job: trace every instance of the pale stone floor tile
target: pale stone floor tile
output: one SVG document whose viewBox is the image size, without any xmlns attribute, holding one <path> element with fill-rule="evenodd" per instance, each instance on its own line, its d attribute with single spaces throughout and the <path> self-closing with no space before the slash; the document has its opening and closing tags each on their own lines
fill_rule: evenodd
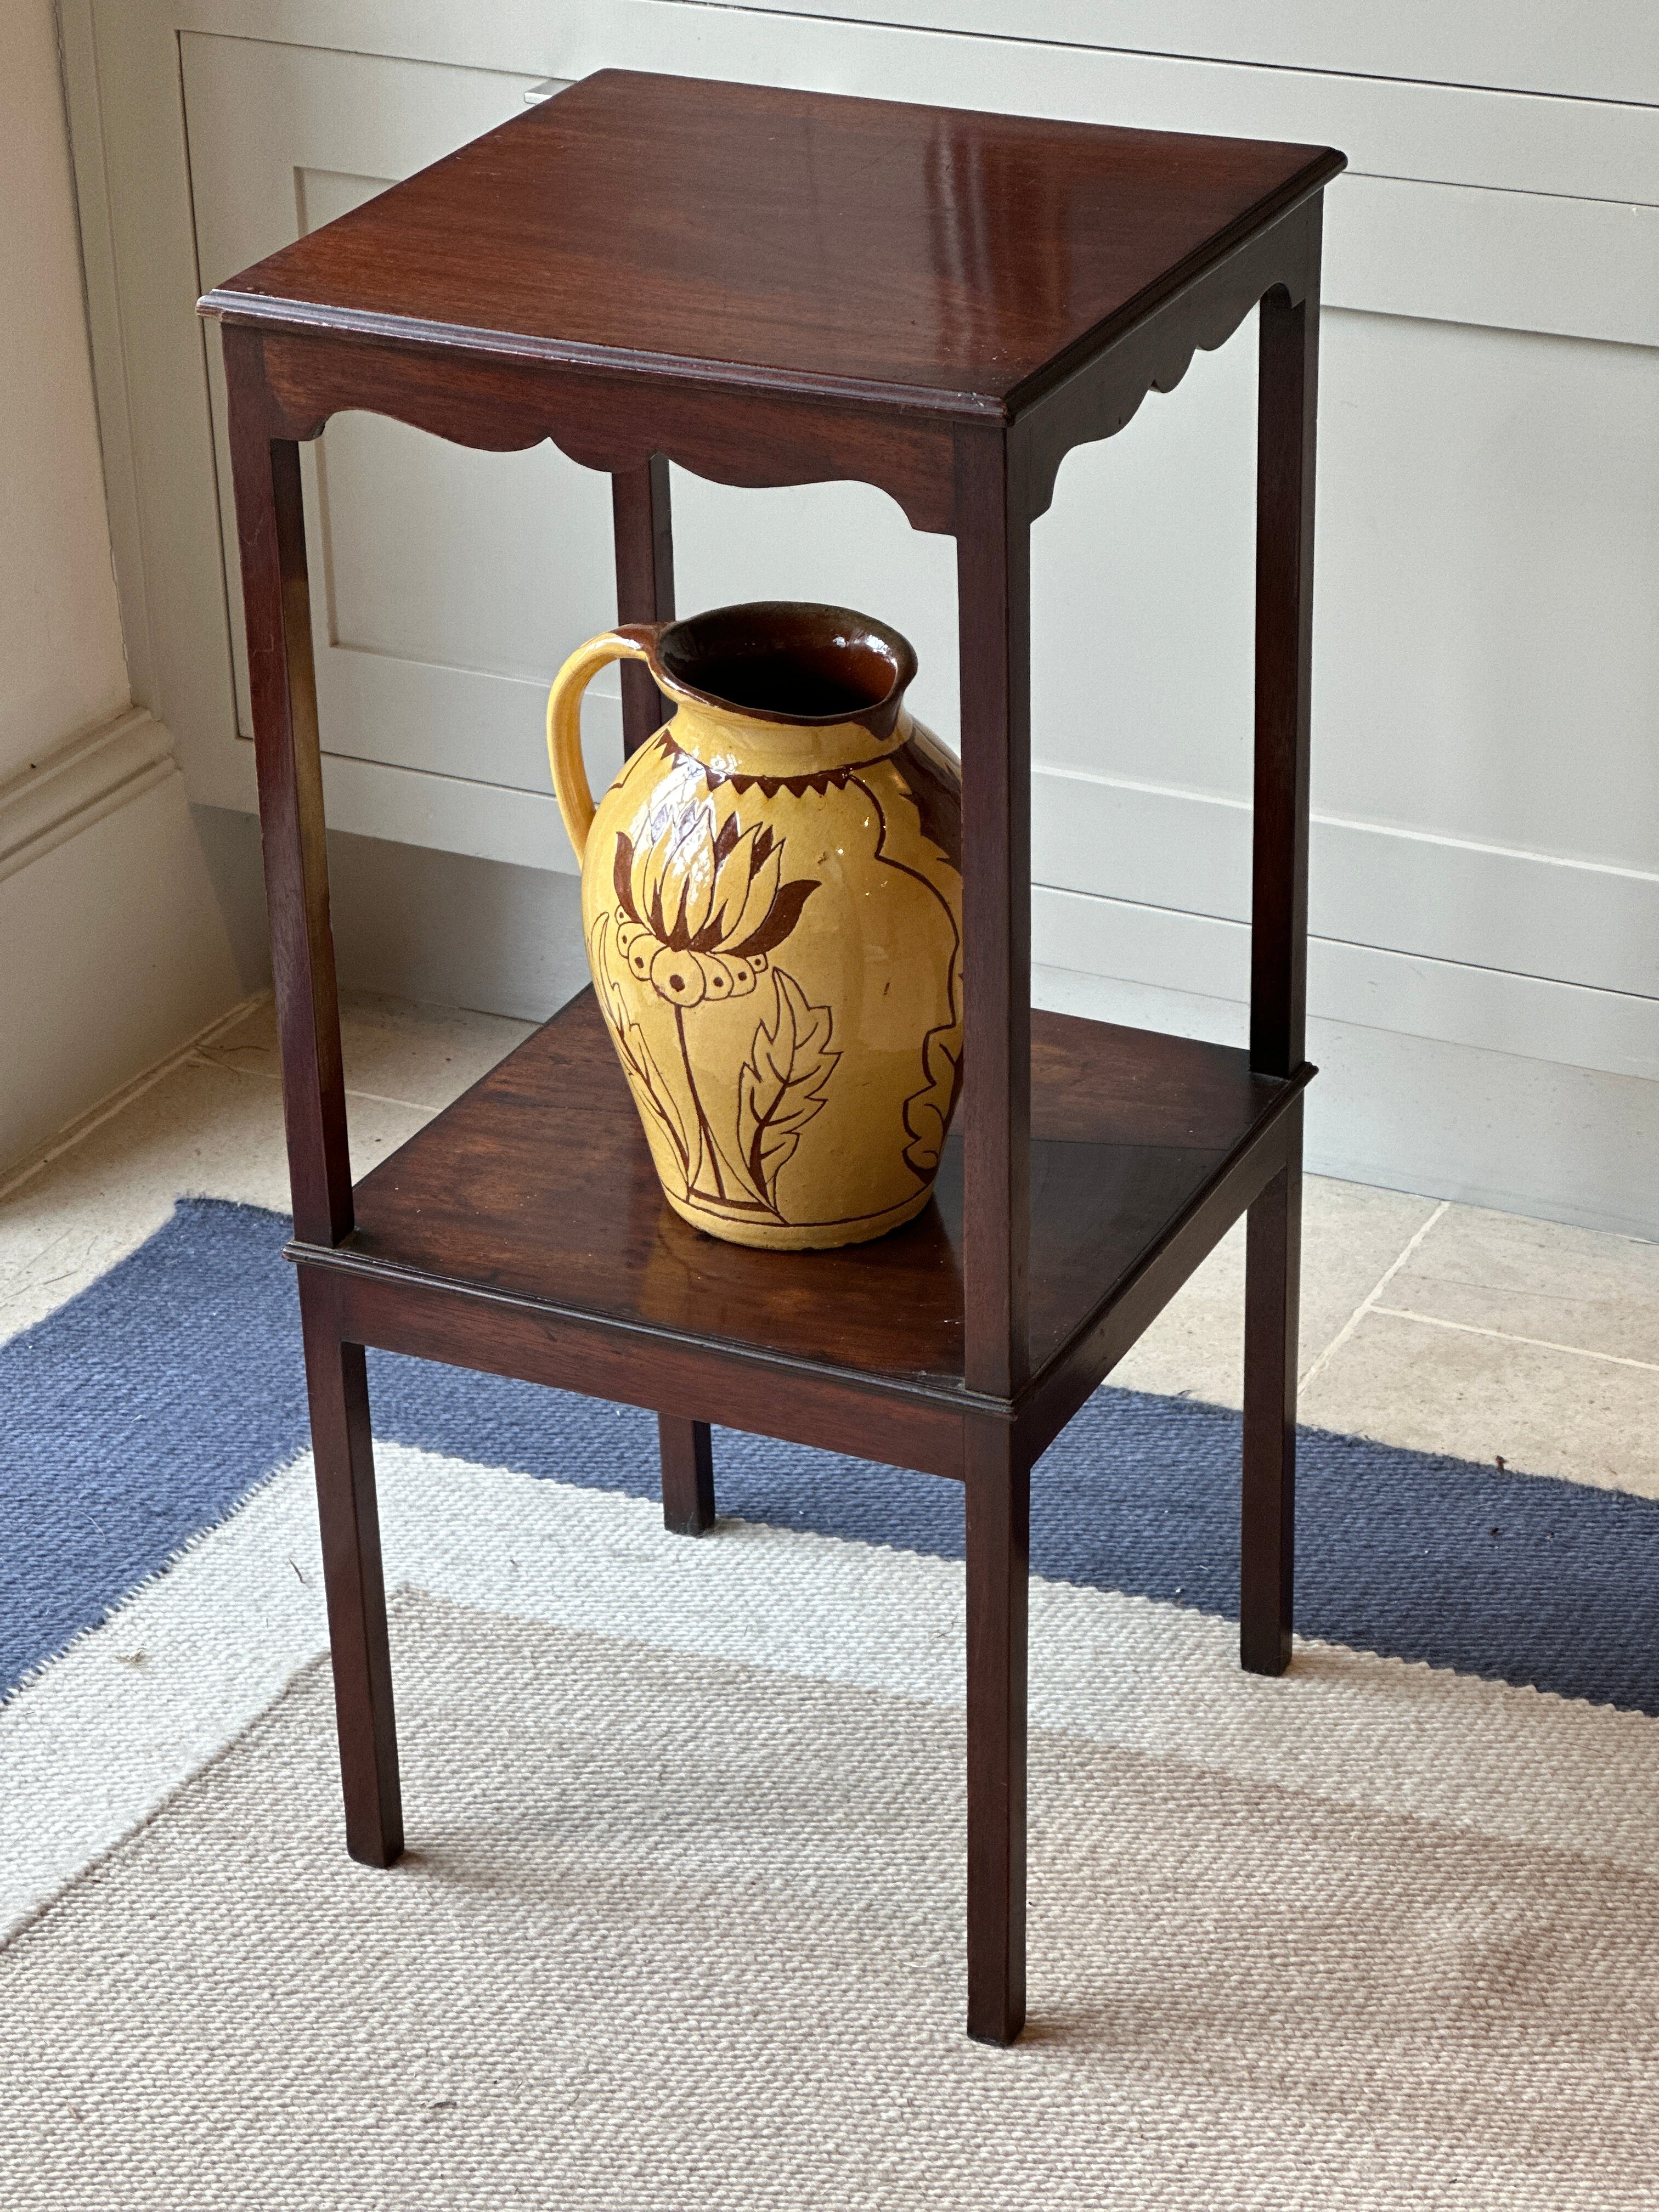
<svg viewBox="0 0 1659 2212">
<path fill-rule="evenodd" d="M 1659 1498 L 1659 1371 L 1374 1311 L 1366 1316 L 1302 1395 L 1301 1419 L 1309 1425 L 1373 1437 L 1391 1444 L 1450 1455 L 1527 1474 L 1559 1476 Z"/>
<path fill-rule="evenodd" d="M 1659 1364 L 1659 1243 L 1462 1206 L 1449 1209 L 1388 1286 L 1382 1304 L 1501 1332 Z"/>
<path fill-rule="evenodd" d="M 183 1063 L 0 1200 L 0 1337 L 9 1336 L 52 1312 L 160 1227 L 181 1194 L 221 1197 L 287 1212 L 289 1194 L 280 1089 L 275 1083 L 195 1057 Z M 356 1097 L 350 1101 L 349 1127 L 354 1176 L 363 1176 L 430 1118 L 426 1110 Z"/>
<path fill-rule="evenodd" d="M 341 1000 L 342 1044 L 348 1091 L 433 1110 L 442 1107 L 483 1075 L 535 1030 L 535 1024 L 459 1009 L 407 1002 L 369 994 L 348 994 Z M 268 1003 L 204 1048 L 204 1055 L 240 1073 L 281 1081 L 273 1006 Z"/>
<path fill-rule="evenodd" d="M 1332 1179 L 1309 1177 L 1304 1183 L 1300 1366 L 1305 1370 L 1340 1332 L 1435 1211 L 1438 1201 Z M 1241 1221 L 1190 1279 L 1109 1378 L 1121 1387 L 1179 1395 L 1235 1407 L 1242 1403 L 1245 1225 Z"/>
</svg>

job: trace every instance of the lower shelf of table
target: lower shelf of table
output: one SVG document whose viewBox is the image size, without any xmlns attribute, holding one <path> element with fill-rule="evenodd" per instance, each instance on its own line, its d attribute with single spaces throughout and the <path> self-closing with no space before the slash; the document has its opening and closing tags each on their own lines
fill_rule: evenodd
<svg viewBox="0 0 1659 2212">
<path fill-rule="evenodd" d="M 574 1384 L 650 1404 L 648 1390 L 617 1386 L 629 1363 L 652 1356 L 678 1364 L 700 1348 L 725 1360 L 775 1370 L 781 1389 L 841 1382 L 933 1405 L 963 1401 L 962 1144 L 951 1137 L 932 1205 L 914 1223 L 873 1243 L 826 1253 L 779 1255 L 723 1244 L 690 1228 L 664 1203 L 635 1112 L 592 995 L 586 991 L 358 1186 L 355 1232 L 334 1252 L 297 1247 L 294 1256 L 356 1282 L 365 1340 L 520 1372 L 524 1358 L 477 1357 L 492 1328 L 549 1341 L 558 1323 L 594 1371 Z M 1243 1051 L 1056 1015 L 1033 1015 L 1030 1355 L 1036 1385 L 1060 1363 L 1104 1357 L 1113 1310 L 1124 1304 L 1135 1334 L 1276 1168 L 1304 1076 L 1283 1081 L 1251 1073 Z M 441 1350 L 430 1330 L 386 1321 L 422 1291 L 448 1293 L 455 1349 Z M 772 1416 L 743 1424 L 786 1431 Z"/>
</svg>

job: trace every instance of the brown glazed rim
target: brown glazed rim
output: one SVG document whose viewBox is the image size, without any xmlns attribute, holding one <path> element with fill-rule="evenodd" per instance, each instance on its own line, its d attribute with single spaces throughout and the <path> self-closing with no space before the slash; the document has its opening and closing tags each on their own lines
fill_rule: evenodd
<svg viewBox="0 0 1659 2212">
<path fill-rule="evenodd" d="M 892 735 L 906 690 L 918 671 L 915 651 L 908 640 L 887 624 L 854 610 L 812 602 L 744 602 L 661 623 L 619 625 L 619 634 L 642 646 L 653 677 L 665 691 L 746 720 L 807 729 L 859 723 L 880 740 Z M 863 703 L 822 714 L 799 714 L 744 703 L 690 681 L 681 669 L 703 663 L 740 660 L 763 638 L 769 651 L 786 656 L 793 647 L 804 661 L 825 660 L 843 647 L 862 647 L 865 662 L 879 659 L 891 672 L 885 691 Z"/>
</svg>

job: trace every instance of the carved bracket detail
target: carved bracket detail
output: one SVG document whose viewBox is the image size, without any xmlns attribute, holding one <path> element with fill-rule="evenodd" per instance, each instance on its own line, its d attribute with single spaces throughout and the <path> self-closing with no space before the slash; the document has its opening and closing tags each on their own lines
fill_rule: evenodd
<svg viewBox="0 0 1659 2212">
<path fill-rule="evenodd" d="M 1280 219 L 1194 284 L 1175 294 L 1127 336 L 1044 395 L 1018 423 L 1030 519 L 1034 520 L 1051 505 L 1059 466 L 1075 447 L 1115 435 L 1133 418 L 1150 392 L 1171 393 L 1183 379 L 1196 350 L 1216 350 L 1232 336 L 1268 292 L 1284 290 L 1293 306 L 1318 284 L 1322 203 L 1316 196 Z"/>
<path fill-rule="evenodd" d="M 318 437 L 333 414 L 357 410 L 386 416 L 455 443 L 492 451 L 523 450 L 549 440 L 579 465 L 613 475 L 638 470 L 657 452 L 702 478 L 750 489 L 844 479 L 868 482 L 891 496 L 918 530 L 950 531 L 952 447 L 950 422 L 896 409 L 858 409 L 810 397 L 745 392 L 739 421 L 726 392 L 683 379 L 619 375 L 584 368 L 467 355 L 456 349 L 249 327 L 226 321 L 226 355 L 258 356 L 246 378 L 232 379 L 244 406 L 263 383 L 270 437 L 303 442 Z"/>
<path fill-rule="evenodd" d="M 312 441 L 336 412 L 362 410 L 387 416 L 453 442 L 495 452 L 523 450 L 549 440 L 579 465 L 613 475 L 636 471 L 658 453 L 703 478 L 739 488 L 766 488 L 838 480 L 868 482 L 893 498 L 915 529 L 949 535 L 954 531 L 956 434 L 972 427 L 949 414 L 749 386 L 735 408 L 730 388 L 691 379 L 467 350 L 450 343 L 357 335 L 332 328 L 275 327 L 226 313 L 223 336 L 235 410 L 257 410 L 273 440 Z M 1149 392 L 1173 392 L 1197 350 L 1219 348 L 1267 292 L 1282 289 L 1294 305 L 1318 283 L 1322 202 L 1316 194 L 1166 300 L 1093 359 L 1025 404 L 1012 394 L 1011 420 L 981 415 L 979 430 L 1007 438 L 1028 520 L 1048 510 L 1060 465 L 1073 447 L 1112 436 L 1134 416 Z"/>
</svg>

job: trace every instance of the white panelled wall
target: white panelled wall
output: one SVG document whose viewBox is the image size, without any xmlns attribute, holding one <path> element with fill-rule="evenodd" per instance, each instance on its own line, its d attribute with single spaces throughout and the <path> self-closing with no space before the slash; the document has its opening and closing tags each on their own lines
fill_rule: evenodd
<svg viewBox="0 0 1659 2212">
<path fill-rule="evenodd" d="M 0 546 L 0 1171 L 10 1166 L 237 1000 L 241 981 L 166 731 L 131 700 L 111 555 L 54 17 L 50 0 L 15 0 L 0 14 L 0 285 L 11 309 L 0 328 L 1 514 Z"/>
<path fill-rule="evenodd" d="M 252 805 L 233 543 L 220 501 L 218 363 L 190 313 L 196 292 L 520 109 L 542 83 L 617 64 L 1162 127 L 1294 137 L 1343 146 L 1352 165 L 1330 193 L 1323 340 L 1315 697 L 1311 1157 L 1327 1171 L 1659 1236 L 1659 15 L 1637 0 L 1604 0 L 1589 24 L 1535 1 L 1335 11 L 1304 0 L 1248 11 L 1212 0 L 902 0 L 747 8 L 672 0 L 509 0 L 486 10 L 419 0 L 63 0 L 100 391 L 125 441 L 109 451 L 118 565 L 139 696 L 164 717 L 227 854 L 252 851 L 229 816 Z M 359 416 L 331 426 L 307 475 L 330 818 L 380 848 L 341 908 L 379 921 L 340 932 L 347 973 L 520 1012 L 574 972 L 569 861 L 547 787 L 540 715 L 550 671 L 612 611 L 606 485 L 556 453 L 471 454 Z M 1247 954 L 1255 363 L 1250 325 L 1108 442 L 1071 457 L 1034 543 L 1036 951 L 1049 1003 L 1225 1036 L 1242 1036 Z M 949 738 L 956 730 L 953 551 L 858 483 L 743 493 L 674 477 L 681 606 L 760 595 L 841 599 L 893 620 L 919 647 L 918 711 Z M 591 714 L 592 767 L 608 775 L 617 743 L 615 695 Z"/>
</svg>

